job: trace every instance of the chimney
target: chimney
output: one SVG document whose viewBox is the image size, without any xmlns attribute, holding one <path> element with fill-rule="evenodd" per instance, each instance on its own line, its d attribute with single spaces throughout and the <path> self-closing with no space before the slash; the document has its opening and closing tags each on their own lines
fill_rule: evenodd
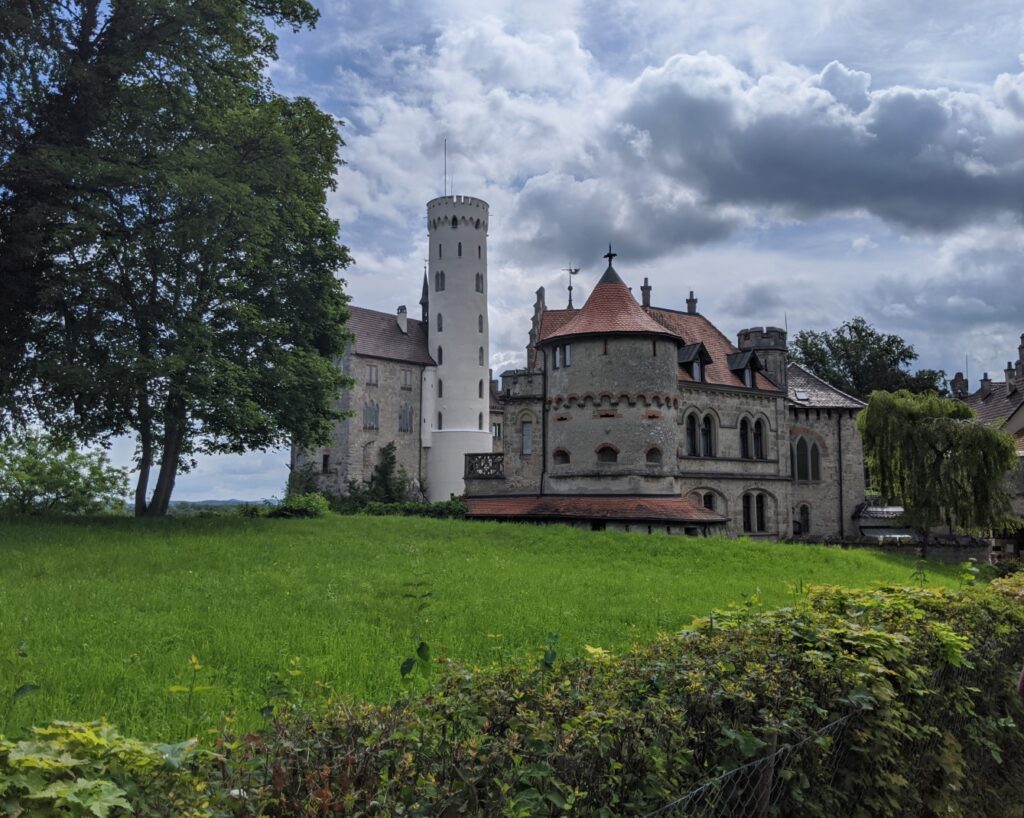
<svg viewBox="0 0 1024 818">
<path fill-rule="evenodd" d="M 694 296 L 694 292 L 691 290 L 689 294 L 689 298 L 686 299 L 687 313 L 692 314 L 697 314 L 697 300 Z"/>
<path fill-rule="evenodd" d="M 987 372 L 985 372 L 981 380 L 980 391 L 979 393 L 981 398 L 987 397 L 991 392 L 991 387 L 992 383 Z"/>
<path fill-rule="evenodd" d="M 648 279 L 646 276 L 641 288 L 642 296 L 642 307 L 650 307 L 651 285 L 650 287 Z"/>
<path fill-rule="evenodd" d="M 968 393 L 968 383 L 962 372 L 957 372 L 954 376 L 950 383 L 953 396 L 956 399 L 964 399 Z"/>
<path fill-rule="evenodd" d="M 408 334 L 407 313 L 407 309 L 405 305 L 397 307 L 397 321 L 400 331 L 404 334 Z"/>
<path fill-rule="evenodd" d="M 1012 363 L 1008 361 L 1005 370 L 1006 391 L 1008 396 L 1014 394 L 1017 388 L 1016 377 L 1016 370 Z"/>
</svg>

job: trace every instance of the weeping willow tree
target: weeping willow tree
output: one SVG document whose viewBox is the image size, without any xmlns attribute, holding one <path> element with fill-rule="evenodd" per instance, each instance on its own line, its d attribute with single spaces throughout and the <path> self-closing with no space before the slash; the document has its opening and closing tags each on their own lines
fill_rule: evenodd
<svg viewBox="0 0 1024 818">
<path fill-rule="evenodd" d="M 1007 473 L 1018 466 L 1013 438 L 993 427 L 981 423 L 967 405 L 940 397 L 933 393 L 915 394 L 902 390 L 894 393 L 879 391 L 871 393 L 867 407 L 858 415 L 858 427 L 863 439 L 865 455 L 880 493 L 888 499 L 900 501 L 905 509 L 904 517 L 909 525 L 919 531 L 926 547 L 932 527 L 951 522 L 965 532 L 984 533 L 1011 523 L 1013 516 L 1006 480 Z"/>
</svg>

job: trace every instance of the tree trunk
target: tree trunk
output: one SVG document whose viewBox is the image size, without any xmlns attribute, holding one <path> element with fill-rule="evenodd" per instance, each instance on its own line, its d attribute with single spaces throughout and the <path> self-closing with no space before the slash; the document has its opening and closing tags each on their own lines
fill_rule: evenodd
<svg viewBox="0 0 1024 818">
<path fill-rule="evenodd" d="M 146 511 L 146 517 L 156 517 L 166 515 L 176 476 L 185 430 L 185 412 L 183 403 L 172 395 L 168 400 L 165 416 L 165 428 L 160 467 L 153 496 Z"/>
<path fill-rule="evenodd" d="M 148 491 L 148 485 L 152 464 L 152 443 L 147 433 L 143 431 L 141 445 L 141 456 L 139 466 L 139 474 L 135 494 L 134 513 L 136 517 L 145 516 L 147 509 L 146 499 Z"/>
</svg>

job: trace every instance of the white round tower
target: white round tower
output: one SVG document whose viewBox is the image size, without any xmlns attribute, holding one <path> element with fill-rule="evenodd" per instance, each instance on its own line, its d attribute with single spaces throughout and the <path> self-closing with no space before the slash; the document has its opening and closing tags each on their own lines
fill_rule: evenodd
<svg viewBox="0 0 1024 818">
<path fill-rule="evenodd" d="M 429 253 L 428 272 L 429 301 L 428 332 L 430 352 L 437 364 L 433 418 L 429 418 L 431 447 L 428 459 L 427 489 L 430 501 L 446 500 L 464 493 L 464 459 L 466 454 L 491 452 L 492 446 L 489 418 L 489 336 L 487 301 L 487 251 L 488 203 L 470 196 L 443 196 L 427 203 Z"/>
</svg>

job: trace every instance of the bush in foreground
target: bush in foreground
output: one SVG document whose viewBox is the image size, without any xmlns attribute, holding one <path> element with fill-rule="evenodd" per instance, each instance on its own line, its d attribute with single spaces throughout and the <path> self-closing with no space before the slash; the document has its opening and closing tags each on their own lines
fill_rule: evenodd
<svg viewBox="0 0 1024 818">
<path fill-rule="evenodd" d="M 992 804 L 1019 805 L 1024 781 L 1024 738 L 1018 726 L 1024 716 L 1015 692 L 1015 673 L 1024 650 L 1024 608 L 1020 580 L 1013 577 L 961 593 L 893 588 L 867 592 L 819 588 L 794 607 L 765 613 L 747 607 L 697 620 L 690 629 L 619 657 L 591 647 L 589 660 L 561 664 L 549 650 L 535 669 L 470 670 L 447 665 L 437 685 L 388 707 L 340 703 L 320 712 L 285 711 L 262 734 L 220 738 L 196 788 L 211 815 L 254 816 L 410 815 L 557 816 L 645 815 L 718 776 L 760 759 L 753 774 L 730 785 L 748 789 L 747 814 L 807 816 L 992 816 Z M 13 754 L 0 755 L 0 793 L 11 776 Z M 21 807 L 23 790 L 7 784 L 8 800 Z M 140 792 L 146 792 L 151 772 L 139 771 Z"/>
<path fill-rule="evenodd" d="M 278 505 L 268 512 L 267 516 L 273 518 L 315 518 L 324 516 L 330 509 L 327 499 L 321 494 L 313 492 L 302 494 L 290 494 Z"/>
</svg>

